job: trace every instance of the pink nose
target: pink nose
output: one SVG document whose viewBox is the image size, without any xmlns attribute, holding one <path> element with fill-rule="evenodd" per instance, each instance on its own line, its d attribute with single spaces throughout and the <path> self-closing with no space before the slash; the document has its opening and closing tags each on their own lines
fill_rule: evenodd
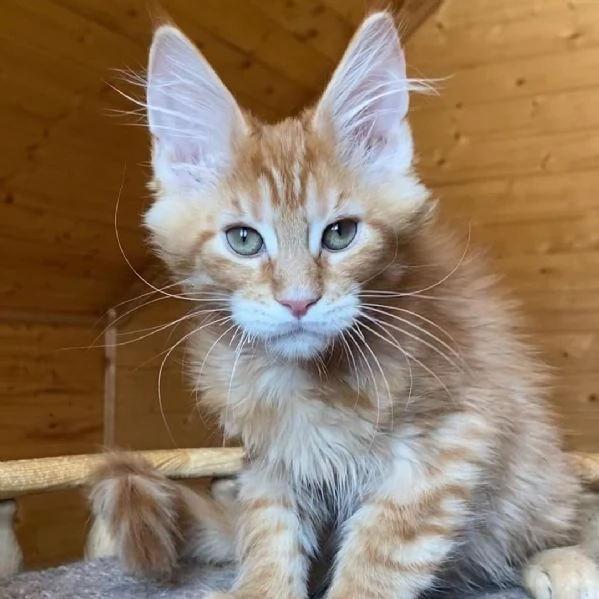
<svg viewBox="0 0 599 599">
<path fill-rule="evenodd" d="M 319 301 L 320 297 L 316 297 L 305 300 L 288 300 L 286 299 L 278 300 L 280 304 L 288 308 L 294 317 L 299 318 L 303 317 L 308 312 L 309 308 L 315 304 Z"/>
</svg>

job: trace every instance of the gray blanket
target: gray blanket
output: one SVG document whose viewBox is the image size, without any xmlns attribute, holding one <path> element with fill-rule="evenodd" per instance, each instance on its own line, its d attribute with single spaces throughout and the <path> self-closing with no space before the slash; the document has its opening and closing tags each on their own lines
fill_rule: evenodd
<svg viewBox="0 0 599 599">
<path fill-rule="evenodd" d="M 227 589 L 233 576 L 231 569 L 205 568 L 195 565 L 182 568 L 176 580 L 168 584 L 144 581 L 125 575 L 114 560 L 103 560 L 91 562 L 81 562 L 48 570 L 28 572 L 7 580 L 0 580 L 0 599 L 201 599 L 207 589 Z M 528 599 L 522 591 L 514 590 L 510 591 L 483 593 L 466 598 L 462 595 L 451 599 Z"/>
</svg>

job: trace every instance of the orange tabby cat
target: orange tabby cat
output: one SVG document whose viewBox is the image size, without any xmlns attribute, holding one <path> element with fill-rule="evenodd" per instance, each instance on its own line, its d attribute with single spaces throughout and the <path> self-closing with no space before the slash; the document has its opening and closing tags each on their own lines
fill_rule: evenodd
<svg viewBox="0 0 599 599">
<path fill-rule="evenodd" d="M 430 195 L 413 170 L 414 155 L 407 115 L 409 91 L 423 86 L 406 79 L 404 58 L 391 15 L 378 11 L 363 22 L 317 106 L 271 127 L 243 112 L 193 44 L 172 25 L 157 29 L 150 54 L 147 94 L 148 125 L 152 134 L 155 202 L 144 219 L 157 249 L 183 287 L 183 296 L 198 303 L 198 325 L 189 335 L 191 375 L 205 405 L 218 414 L 226 437 L 240 437 L 248 455 L 247 467 L 238 479 L 238 496 L 212 503 L 157 475 L 139 459 L 113 457 L 99 474 L 93 493 L 94 512 L 111 528 L 123 561 L 135 571 L 169 571 L 182 554 L 191 553 L 210 561 L 239 561 L 239 572 L 231 593 L 213 593 L 212 598 L 259 599 L 302 599 L 307 597 L 312 562 L 329 565 L 319 583 L 327 599 L 411 599 L 435 588 L 470 588 L 480 583 L 513 584 L 522 580 L 536 599 L 597 598 L 599 578 L 596 566 L 581 546 L 578 521 L 581 491 L 562 453 L 543 398 L 544 372 L 514 332 L 516 317 L 477 257 L 465 257 L 463 247 L 439 227 Z"/>
</svg>

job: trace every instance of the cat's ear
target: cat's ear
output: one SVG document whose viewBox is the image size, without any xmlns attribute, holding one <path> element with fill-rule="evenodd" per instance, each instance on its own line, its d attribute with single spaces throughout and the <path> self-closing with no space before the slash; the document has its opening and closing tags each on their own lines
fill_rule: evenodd
<svg viewBox="0 0 599 599">
<path fill-rule="evenodd" d="M 152 159 L 155 177 L 160 184 L 168 187 L 183 188 L 214 183 L 230 164 L 233 157 L 233 143 L 236 136 L 246 133 L 246 124 L 240 109 L 232 95 L 205 59 L 190 40 L 174 26 L 164 25 L 157 29 L 154 35 L 149 57 L 146 97 L 148 123 L 153 139 Z"/>
<path fill-rule="evenodd" d="M 377 12 L 368 17 L 355 34 L 321 99 L 315 111 L 315 127 L 333 134 L 341 159 L 348 167 L 364 170 L 365 174 L 384 179 L 386 174 L 406 170 L 412 164 L 413 148 L 410 130 L 406 120 L 409 102 L 410 83 L 407 78 L 404 56 L 393 17 L 388 12 Z"/>
</svg>

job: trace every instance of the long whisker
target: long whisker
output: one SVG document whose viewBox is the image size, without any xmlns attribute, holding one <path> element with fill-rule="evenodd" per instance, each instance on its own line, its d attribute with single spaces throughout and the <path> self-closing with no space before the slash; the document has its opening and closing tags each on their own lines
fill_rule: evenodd
<svg viewBox="0 0 599 599">
<path fill-rule="evenodd" d="M 385 330 L 380 323 L 376 322 L 374 324 L 379 327 L 391 337 L 394 341 L 391 341 L 364 323 L 361 323 L 365 328 L 385 342 L 401 352 L 408 357 L 436 380 L 441 386 L 453 402 L 454 400 L 453 395 L 445 383 L 439 378 L 437 374 L 412 354 L 400 345 L 396 338 Z"/>
<path fill-rule="evenodd" d="M 456 345 L 458 345 L 456 340 L 448 331 L 432 320 L 414 311 L 401 307 L 375 303 L 369 303 L 363 302 L 362 305 L 365 306 L 400 312 L 410 315 L 430 325 L 442 333 L 452 342 Z"/>
<path fill-rule="evenodd" d="M 380 421 L 380 401 L 376 379 L 374 375 L 374 372 L 367 358 L 360 345 L 354 337 L 353 332 L 358 333 L 364 342 L 365 340 L 362 331 L 358 329 L 354 329 L 354 331 L 348 330 L 347 332 L 361 356 L 370 374 L 373 386 L 373 389 L 376 395 L 376 408 L 377 414 L 373 436 L 376 435 Z"/>
<path fill-rule="evenodd" d="M 387 392 L 387 398 L 390 405 L 391 411 L 390 410 L 391 420 L 390 425 L 393 429 L 393 399 L 388 381 L 379 359 L 378 358 L 375 353 L 370 346 L 366 341 L 365 337 L 363 337 L 365 347 L 369 352 L 374 360 L 380 373 Z M 360 323 L 357 324 L 360 326 Z"/>
<path fill-rule="evenodd" d="M 174 298 L 187 300 L 191 300 L 184 295 L 178 294 L 171 294 L 164 291 L 146 279 L 133 265 L 126 254 L 123 247 L 118 229 L 118 214 L 122 193 L 124 188 L 126 169 L 126 165 L 123 170 L 123 174 L 115 206 L 114 219 L 114 229 L 117 242 L 120 252 L 128 266 L 135 275 L 140 280 L 155 292 Z"/>
<path fill-rule="evenodd" d="M 159 408 L 169 436 L 175 447 L 176 447 L 176 442 L 166 419 L 164 411 L 162 395 L 162 379 L 164 367 L 168 359 L 173 351 L 193 335 L 199 332 L 208 326 L 224 323 L 231 318 L 228 316 L 216 320 L 205 323 L 199 327 L 197 327 L 185 335 L 175 343 L 171 347 L 166 353 L 161 363 L 158 374 L 158 380 L 157 384 L 158 388 L 158 392 Z"/>
<path fill-rule="evenodd" d="M 355 377 L 357 389 L 356 390 L 356 400 L 354 406 L 354 411 L 358 404 L 360 397 L 360 383 L 361 383 L 359 370 L 357 366 L 356 361 L 350 346 L 345 337 L 345 331 L 340 337 L 342 344 L 342 349 L 347 358 L 349 367 L 349 363 L 350 361 L 353 368 L 353 373 L 350 369 L 350 373 Z"/>
<path fill-rule="evenodd" d="M 245 343 L 246 335 L 245 331 L 241 334 L 241 338 L 237 345 L 235 352 L 235 357 L 232 368 L 231 375 L 229 380 L 228 389 L 227 401 L 225 405 L 225 410 L 224 421 L 226 424 L 227 420 L 228 410 L 231 403 L 232 387 L 235 373 L 237 365 L 243 350 Z M 234 332 L 234 338 L 237 333 L 240 329 L 240 325 L 237 325 Z M 226 443 L 226 438 L 223 433 L 223 448 Z"/>
<path fill-rule="evenodd" d="M 452 354 L 458 361 L 463 362 L 462 357 L 457 350 L 429 331 L 422 327 L 406 319 L 393 314 L 390 314 L 384 310 L 363 305 L 364 309 L 383 315 L 408 325 L 419 331 L 421 333 L 432 339 Z M 458 368 L 458 365 L 442 352 L 434 344 L 430 343 L 418 336 L 390 323 L 386 323 L 389 327 L 402 333 L 409 337 L 422 343 L 437 353 L 455 367 Z"/>
</svg>

